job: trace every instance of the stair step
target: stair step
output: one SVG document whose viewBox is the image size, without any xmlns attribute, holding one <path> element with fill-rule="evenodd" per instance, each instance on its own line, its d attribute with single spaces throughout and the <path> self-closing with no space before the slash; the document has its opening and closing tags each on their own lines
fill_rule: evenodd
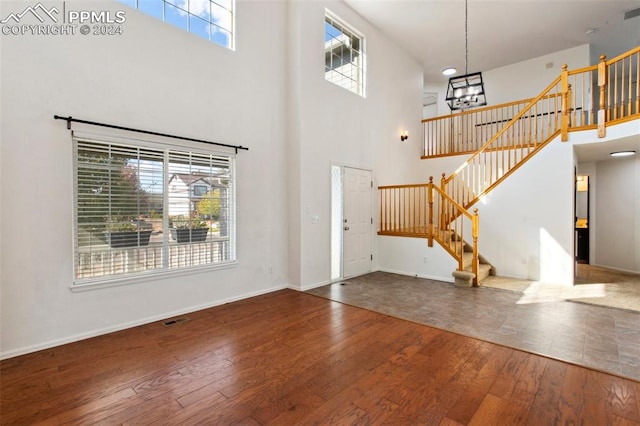
<svg viewBox="0 0 640 426">
<path fill-rule="evenodd" d="M 479 265 L 478 276 L 478 280 L 477 278 L 478 283 L 480 282 L 489 276 L 492 268 L 491 265 L 485 264 L 481 264 Z"/>
<path fill-rule="evenodd" d="M 471 270 L 471 268 L 473 260 L 473 253 L 471 252 L 466 252 L 466 250 L 463 254 L 463 269 L 466 270 Z M 481 256 L 479 256 L 479 262 L 481 266 L 485 264 L 488 264 L 485 259 Z"/>
</svg>

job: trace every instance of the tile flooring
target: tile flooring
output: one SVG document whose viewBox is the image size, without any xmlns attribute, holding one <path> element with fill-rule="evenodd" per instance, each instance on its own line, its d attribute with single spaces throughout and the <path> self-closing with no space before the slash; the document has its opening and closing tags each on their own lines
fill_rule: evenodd
<svg viewBox="0 0 640 426">
<path fill-rule="evenodd" d="M 640 381 L 640 312 L 590 305 L 568 301 L 531 300 L 518 293 L 488 288 L 460 288 L 448 283 L 381 272 L 375 272 L 366 275 L 310 290 L 307 293 L 472 337 L 542 355 Z"/>
</svg>

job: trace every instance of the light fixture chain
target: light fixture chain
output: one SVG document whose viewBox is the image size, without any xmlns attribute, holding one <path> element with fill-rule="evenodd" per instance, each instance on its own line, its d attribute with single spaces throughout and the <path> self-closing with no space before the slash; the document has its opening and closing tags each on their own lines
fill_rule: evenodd
<svg viewBox="0 0 640 426">
<path fill-rule="evenodd" d="M 468 75 L 468 0 L 465 0 L 465 75 Z"/>
</svg>

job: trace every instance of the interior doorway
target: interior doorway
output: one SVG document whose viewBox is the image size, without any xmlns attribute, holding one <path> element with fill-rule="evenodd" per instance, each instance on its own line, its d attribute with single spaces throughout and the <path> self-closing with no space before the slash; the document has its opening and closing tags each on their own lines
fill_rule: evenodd
<svg viewBox="0 0 640 426">
<path fill-rule="evenodd" d="M 575 188 L 575 225 L 576 241 L 575 254 L 577 263 L 585 264 L 589 264 L 590 244 L 589 232 L 590 216 L 590 182 L 589 175 L 577 175 Z"/>
<path fill-rule="evenodd" d="M 372 229 L 373 225 L 372 214 L 372 174 L 370 170 L 341 166 L 332 166 L 332 183 L 331 268 L 331 280 L 356 276 L 371 272 L 372 266 Z"/>
</svg>

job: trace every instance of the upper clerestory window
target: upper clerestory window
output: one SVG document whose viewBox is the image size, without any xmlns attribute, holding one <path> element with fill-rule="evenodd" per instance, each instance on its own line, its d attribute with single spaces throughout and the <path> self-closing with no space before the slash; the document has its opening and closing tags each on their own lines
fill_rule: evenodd
<svg viewBox="0 0 640 426">
<path fill-rule="evenodd" d="M 118 0 L 123 3 L 142 12 L 174 25 L 182 29 L 230 49 L 234 50 L 234 18 L 235 0 Z"/>
<path fill-rule="evenodd" d="M 326 9 L 325 14 L 325 79 L 359 95 L 365 98 L 365 38 Z"/>
</svg>

